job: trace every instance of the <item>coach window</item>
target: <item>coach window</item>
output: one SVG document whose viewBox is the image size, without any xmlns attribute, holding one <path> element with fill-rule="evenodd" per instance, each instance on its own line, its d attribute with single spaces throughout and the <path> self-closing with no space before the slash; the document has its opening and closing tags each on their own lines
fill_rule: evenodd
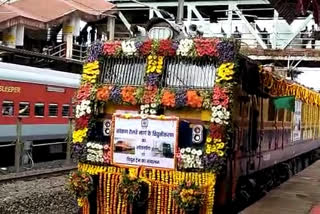
<svg viewBox="0 0 320 214">
<path fill-rule="evenodd" d="M 19 105 L 19 116 L 29 116 L 30 114 L 30 103 L 28 102 L 20 102 Z"/>
<path fill-rule="evenodd" d="M 5 116 L 13 116 L 14 114 L 14 105 L 13 101 L 3 101 L 2 108 L 2 115 Z"/>
<path fill-rule="evenodd" d="M 36 117 L 44 117 L 44 104 L 42 103 L 36 103 L 35 106 L 35 113 L 34 113 Z"/>
<path fill-rule="evenodd" d="M 58 105 L 56 104 L 49 104 L 49 116 L 52 117 L 57 117 L 58 115 Z"/>
<path fill-rule="evenodd" d="M 271 99 L 269 99 L 268 104 L 268 121 L 274 121 L 276 118 L 276 111 L 273 103 Z"/>
<path fill-rule="evenodd" d="M 286 113 L 286 120 L 287 122 L 291 122 L 292 112 L 287 110 Z"/>
<path fill-rule="evenodd" d="M 64 117 L 68 117 L 69 116 L 70 106 L 66 104 L 62 106 L 62 116 Z"/>
<path fill-rule="evenodd" d="M 278 121 L 280 121 L 280 122 L 284 120 L 284 111 L 285 113 L 284 109 L 279 109 L 278 114 Z"/>
</svg>

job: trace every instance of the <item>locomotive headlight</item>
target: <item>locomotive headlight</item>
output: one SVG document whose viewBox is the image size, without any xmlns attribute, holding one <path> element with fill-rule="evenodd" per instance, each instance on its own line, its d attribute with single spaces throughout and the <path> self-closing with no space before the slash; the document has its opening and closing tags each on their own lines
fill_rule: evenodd
<svg viewBox="0 0 320 214">
<path fill-rule="evenodd" d="M 198 144 L 202 143 L 203 139 L 203 126 L 201 125 L 193 125 L 192 128 L 192 141 L 194 144 Z"/>
<path fill-rule="evenodd" d="M 173 35 L 173 32 L 171 28 L 167 27 L 154 27 L 150 29 L 148 33 L 149 38 L 152 39 L 160 40 L 161 39 L 171 39 Z"/>
<path fill-rule="evenodd" d="M 106 136 L 110 136 L 111 126 L 111 120 L 106 119 L 106 120 L 103 121 L 103 135 Z"/>
</svg>

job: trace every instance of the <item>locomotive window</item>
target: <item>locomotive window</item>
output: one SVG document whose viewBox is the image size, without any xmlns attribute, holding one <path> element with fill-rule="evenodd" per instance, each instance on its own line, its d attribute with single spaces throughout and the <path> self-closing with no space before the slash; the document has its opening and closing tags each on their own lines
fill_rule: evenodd
<svg viewBox="0 0 320 214">
<path fill-rule="evenodd" d="M 56 104 L 49 104 L 49 116 L 52 117 L 57 117 L 58 115 L 58 105 Z"/>
<path fill-rule="evenodd" d="M 14 114 L 14 105 L 13 101 L 3 101 L 2 108 L 2 115 L 5 116 L 13 116 Z"/>
<path fill-rule="evenodd" d="M 29 116 L 30 114 L 30 106 L 29 102 L 20 102 L 19 105 L 19 116 Z"/>
<path fill-rule="evenodd" d="M 173 58 L 167 60 L 165 67 L 165 87 L 182 88 L 196 88 L 200 89 L 213 88 L 214 84 L 216 70 L 216 66 L 213 61 L 205 60 L 196 60 L 188 61 L 181 59 Z"/>
<path fill-rule="evenodd" d="M 145 72 L 146 60 L 142 58 L 110 58 L 106 60 L 105 61 L 103 67 L 103 71 L 101 75 L 101 82 L 104 83 L 108 84 L 125 85 L 142 85 L 144 82 L 144 76 Z"/>
<path fill-rule="evenodd" d="M 34 113 L 36 117 L 44 117 L 44 104 L 42 103 L 36 103 L 35 106 L 34 111 L 36 112 Z"/>
<path fill-rule="evenodd" d="M 62 116 L 64 117 L 68 117 L 69 116 L 70 106 L 68 105 L 63 105 L 62 108 Z"/>
</svg>

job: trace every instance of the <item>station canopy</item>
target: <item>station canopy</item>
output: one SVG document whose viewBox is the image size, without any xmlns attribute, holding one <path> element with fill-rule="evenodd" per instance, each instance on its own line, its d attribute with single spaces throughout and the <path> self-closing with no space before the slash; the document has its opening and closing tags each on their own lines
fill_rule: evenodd
<svg viewBox="0 0 320 214">
<path fill-rule="evenodd" d="M 82 20 L 87 21 L 94 21 L 99 20 L 108 16 L 114 12 L 112 9 L 116 6 L 114 4 L 101 0 L 47 0 L 43 1 L 35 0 L 19 0 L 12 3 L 0 5 L 0 29 L 4 29 L 18 24 L 23 24 L 29 28 L 42 29 L 59 24 L 74 14 L 78 15 Z"/>
<path fill-rule="evenodd" d="M 312 11 L 315 22 L 319 25 L 320 25 L 320 0 L 284 0 L 286 1 L 280 0 L 269 0 L 270 3 L 289 24 L 291 24 L 296 17 L 302 15 L 306 15 L 308 11 Z"/>
</svg>

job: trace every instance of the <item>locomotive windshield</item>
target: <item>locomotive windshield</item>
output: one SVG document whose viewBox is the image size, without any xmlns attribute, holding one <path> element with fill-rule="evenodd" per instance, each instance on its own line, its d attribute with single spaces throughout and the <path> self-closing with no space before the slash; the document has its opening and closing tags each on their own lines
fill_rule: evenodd
<svg viewBox="0 0 320 214">
<path fill-rule="evenodd" d="M 188 60 L 176 58 L 168 58 L 164 64 L 164 74 L 161 85 L 168 88 L 185 88 L 208 89 L 212 88 L 214 85 L 215 74 L 216 70 L 216 66 L 215 62 L 208 60 Z M 146 63 L 145 59 L 139 58 L 110 58 L 107 60 L 105 60 L 103 67 L 103 72 L 101 76 L 101 82 L 106 84 L 127 85 L 143 85 L 144 81 L 145 73 L 145 69 Z"/>
</svg>

